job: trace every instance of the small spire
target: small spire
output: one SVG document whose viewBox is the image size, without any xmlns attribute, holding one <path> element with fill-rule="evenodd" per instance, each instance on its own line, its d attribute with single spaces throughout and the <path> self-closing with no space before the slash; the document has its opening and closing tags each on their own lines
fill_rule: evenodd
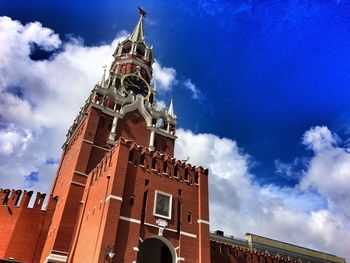
<svg viewBox="0 0 350 263">
<path fill-rule="evenodd" d="M 143 17 L 147 14 L 143 8 L 138 7 L 140 15 L 140 18 L 134 29 L 133 33 L 129 36 L 129 39 L 133 42 L 144 42 L 144 38 L 143 21 Z"/>
<path fill-rule="evenodd" d="M 104 65 L 106 66 L 103 66 L 104 71 L 103 74 L 100 84 L 100 86 L 104 87 L 105 86 L 105 82 L 106 76 L 105 77 L 106 73 L 106 67 L 108 66 Z"/>
<path fill-rule="evenodd" d="M 172 97 L 171 99 L 168 111 L 168 115 L 172 116 L 170 117 L 176 118 L 176 116 L 174 112 L 173 101 Z"/>
</svg>

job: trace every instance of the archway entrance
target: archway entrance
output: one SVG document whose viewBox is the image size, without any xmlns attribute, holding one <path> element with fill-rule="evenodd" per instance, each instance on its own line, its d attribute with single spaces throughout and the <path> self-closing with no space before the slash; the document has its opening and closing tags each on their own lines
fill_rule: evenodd
<svg viewBox="0 0 350 263">
<path fill-rule="evenodd" d="M 141 245 L 139 250 L 137 263 L 175 263 L 175 250 L 170 246 L 172 245 L 166 244 L 170 242 L 163 242 L 166 241 L 156 237 L 152 238 L 149 238 L 145 240 L 144 241 Z"/>
</svg>

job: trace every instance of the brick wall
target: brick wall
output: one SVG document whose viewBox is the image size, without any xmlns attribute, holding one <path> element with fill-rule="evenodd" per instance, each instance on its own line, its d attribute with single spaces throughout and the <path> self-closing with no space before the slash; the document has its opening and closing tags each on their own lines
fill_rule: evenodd
<svg viewBox="0 0 350 263">
<path fill-rule="evenodd" d="M 39 262 L 40 255 L 48 230 L 56 203 L 56 199 L 51 197 L 50 198 L 45 211 L 41 209 L 46 195 L 38 193 L 35 197 L 32 196 L 33 192 L 20 191 L 0 189 L 0 200 L 1 204 L 0 209 L 0 233 L 1 237 L 0 248 L 0 258 L 5 259 L 13 258 L 18 261 L 27 262 Z M 31 198 L 35 198 L 35 200 L 33 208 L 27 208 Z"/>
<path fill-rule="evenodd" d="M 188 262 L 209 262 L 209 253 L 208 198 L 207 170 L 178 161 L 167 155 L 152 151 L 124 139 L 120 138 L 114 148 L 109 152 L 89 175 L 87 185 L 83 199 L 84 203 L 79 220 L 78 228 L 69 262 L 97 262 L 103 262 L 107 247 L 113 248 L 116 252 L 114 262 L 134 262 L 137 258 L 139 249 L 143 241 L 150 237 L 159 236 L 159 230 L 153 210 L 155 190 L 158 190 L 172 195 L 172 216 L 163 232 L 163 237 L 170 241 L 172 247 L 176 249 L 177 257 L 183 258 Z"/>
</svg>

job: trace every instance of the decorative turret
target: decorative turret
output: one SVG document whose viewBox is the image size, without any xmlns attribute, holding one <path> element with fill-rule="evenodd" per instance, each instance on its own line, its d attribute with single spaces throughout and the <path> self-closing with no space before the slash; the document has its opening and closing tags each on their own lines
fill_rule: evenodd
<svg viewBox="0 0 350 263">
<path fill-rule="evenodd" d="M 176 116 L 174 112 L 173 99 L 171 99 L 168 111 L 168 115 L 172 117 L 172 118 L 176 118 Z"/>
<path fill-rule="evenodd" d="M 143 19 L 146 13 L 142 8 L 139 8 L 140 18 L 133 31 L 126 39 L 119 43 L 113 55 L 115 59 L 111 66 L 110 73 L 118 75 L 119 74 L 123 74 L 136 73 L 143 77 L 149 84 L 152 77 L 152 65 L 154 61 L 153 56 L 153 50 L 146 44 L 145 39 L 143 25 Z"/>
<path fill-rule="evenodd" d="M 91 106 L 102 111 L 106 116 L 102 117 L 109 120 L 108 135 L 104 146 L 108 148 L 114 145 L 116 140 L 121 136 L 133 140 L 140 145 L 148 147 L 152 150 L 156 150 L 173 156 L 176 126 L 176 116 L 174 112 L 172 99 L 168 110 L 167 108 L 159 109 L 155 98 L 156 92 L 156 84 L 150 85 L 152 77 L 153 52 L 152 48 L 149 48 L 145 41 L 143 22 L 146 12 L 141 8 L 139 8 L 140 17 L 132 33 L 126 39 L 119 43 L 113 55 L 114 59 L 107 76 L 105 66 L 101 81 L 94 88 L 84 107 L 82 108 L 69 131 L 67 135 L 67 145 L 81 125 Z M 135 135 L 127 131 L 130 130 L 140 130 L 139 134 Z M 142 127 L 130 127 L 142 122 L 146 125 Z M 127 123 L 128 118 L 132 118 L 131 123 Z"/>
<path fill-rule="evenodd" d="M 139 11 L 141 15 L 139 20 L 133 32 L 129 37 L 129 38 L 132 42 L 143 43 L 144 43 L 144 37 L 143 22 L 143 18 L 146 14 L 146 12 L 141 8 L 139 8 Z"/>
<path fill-rule="evenodd" d="M 99 85 L 102 87 L 104 87 L 106 83 L 106 66 L 103 66 L 104 69 L 102 77 Z"/>
</svg>

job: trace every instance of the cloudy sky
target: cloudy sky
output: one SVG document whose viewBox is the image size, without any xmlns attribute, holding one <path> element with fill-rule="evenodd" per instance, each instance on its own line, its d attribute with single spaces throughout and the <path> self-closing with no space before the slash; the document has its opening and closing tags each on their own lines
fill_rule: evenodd
<svg viewBox="0 0 350 263">
<path fill-rule="evenodd" d="M 158 98 L 165 106 L 173 96 L 179 122 L 176 156 L 182 159 L 191 156 L 190 162 L 210 169 L 210 189 L 211 229 L 223 229 L 226 234 L 241 237 L 250 232 L 328 252 L 350 259 L 350 128 L 350 1 L 331 1 L 320 3 L 313 1 L 278 1 L 259 3 L 248 1 L 180 1 L 102 1 L 0 1 L 0 186 L 4 188 L 24 188 L 49 193 L 67 130 L 93 86 L 101 77 L 103 65 L 109 65 L 116 44 L 132 30 L 138 19 L 136 6 L 144 6 L 149 14 L 145 20 L 146 40 L 155 50 L 154 79 L 158 85 Z"/>
</svg>

